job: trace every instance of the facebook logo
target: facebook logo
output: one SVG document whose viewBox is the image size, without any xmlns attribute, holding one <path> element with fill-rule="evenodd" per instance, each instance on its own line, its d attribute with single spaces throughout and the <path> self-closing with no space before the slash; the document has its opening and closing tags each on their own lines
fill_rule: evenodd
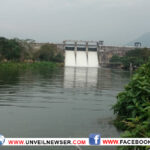
<svg viewBox="0 0 150 150">
<path fill-rule="evenodd" d="M 98 134 L 90 134 L 89 137 L 89 144 L 92 145 L 100 145 L 100 135 Z"/>
</svg>

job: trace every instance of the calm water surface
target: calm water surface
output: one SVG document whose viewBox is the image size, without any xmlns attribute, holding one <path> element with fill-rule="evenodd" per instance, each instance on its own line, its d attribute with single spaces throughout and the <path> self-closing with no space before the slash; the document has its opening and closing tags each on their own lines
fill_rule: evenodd
<svg viewBox="0 0 150 150">
<path fill-rule="evenodd" d="M 100 133 L 102 137 L 119 137 L 120 133 L 116 129 L 111 123 L 114 118 L 113 112 L 111 109 L 112 105 L 116 102 L 116 98 L 117 93 L 123 90 L 124 85 L 128 83 L 130 77 L 129 73 L 121 70 L 89 68 L 63 68 L 58 70 L 52 71 L 24 72 L 0 72 L 0 133 L 7 137 L 87 137 L 91 133 Z M 0 148 L 3 150 L 7 149 L 18 150 L 39 150 L 41 149 L 46 150 L 50 149 L 67 150 L 75 150 L 75 147 L 6 147 Z M 82 147 L 83 150 L 112 149 L 117 149 L 110 147 Z"/>
</svg>

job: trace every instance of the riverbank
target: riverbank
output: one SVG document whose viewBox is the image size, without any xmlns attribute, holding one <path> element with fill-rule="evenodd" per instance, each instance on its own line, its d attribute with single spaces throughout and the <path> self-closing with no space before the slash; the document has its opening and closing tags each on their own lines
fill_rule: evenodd
<svg viewBox="0 0 150 150">
<path fill-rule="evenodd" d="M 64 66 L 63 65 L 62 63 L 58 63 L 50 62 L 43 61 L 41 62 L 34 62 L 30 63 L 24 62 L 6 62 L 0 63 L 0 69 L 1 71 L 14 70 L 34 70 L 43 69 L 45 70 L 50 69 L 54 69 L 60 67 Z"/>
<path fill-rule="evenodd" d="M 114 112 L 117 116 L 116 121 L 115 119 L 115 124 L 118 128 L 123 130 L 125 131 L 122 135 L 122 137 L 127 138 L 127 137 L 138 138 L 136 137 L 146 138 L 150 137 L 150 100 L 149 102 L 150 96 L 150 61 L 140 67 L 133 76 L 130 81 L 125 87 L 124 91 L 119 93 L 117 96 L 117 103 L 113 106 Z M 122 147 L 121 150 L 127 150 L 125 149 L 131 150 L 134 148 L 132 147 Z M 150 148 L 150 147 L 141 147 L 140 146 L 140 150 L 146 150 Z M 139 149 L 136 145 L 135 149 Z"/>
</svg>

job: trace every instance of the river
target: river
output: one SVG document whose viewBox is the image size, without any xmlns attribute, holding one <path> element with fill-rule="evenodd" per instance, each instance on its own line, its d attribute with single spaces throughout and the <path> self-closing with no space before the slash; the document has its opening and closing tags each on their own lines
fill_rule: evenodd
<svg viewBox="0 0 150 150">
<path fill-rule="evenodd" d="M 62 68 L 60 69 L 34 72 L 30 71 L 20 72 L 0 72 L 0 134 L 2 134 L 6 137 L 88 137 L 90 133 L 100 133 L 102 137 L 120 137 L 120 132 L 113 126 L 112 121 L 115 117 L 111 109 L 112 105 L 116 103 L 116 94 L 123 90 L 124 85 L 128 83 L 130 78 L 129 72 L 120 70 L 101 68 Z M 77 150 L 73 147 L 1 147 L 2 150 L 42 150 L 56 149 L 61 150 Z M 96 150 L 100 149 L 99 147 L 82 147 L 83 150 Z M 101 149 L 108 150 L 117 149 L 114 147 L 103 147 Z"/>
</svg>

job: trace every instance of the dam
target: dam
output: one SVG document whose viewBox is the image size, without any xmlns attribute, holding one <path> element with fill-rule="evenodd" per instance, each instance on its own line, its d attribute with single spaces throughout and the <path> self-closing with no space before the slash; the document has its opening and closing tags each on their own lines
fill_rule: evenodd
<svg viewBox="0 0 150 150">
<path fill-rule="evenodd" d="M 58 49 L 61 50 L 62 50 L 64 57 L 65 55 L 65 61 L 64 59 L 65 66 L 84 67 L 93 67 L 100 66 L 104 67 L 109 65 L 110 64 L 110 60 L 114 54 L 121 57 L 125 55 L 127 51 L 133 50 L 138 47 L 134 46 L 112 46 L 104 45 L 104 41 L 85 41 L 77 40 L 79 41 L 71 40 L 66 40 L 61 43 L 48 43 L 49 44 L 56 44 Z M 47 44 L 47 43 L 32 43 L 31 46 L 34 51 L 35 52 L 36 52 L 40 49 L 42 45 Z"/>
<path fill-rule="evenodd" d="M 98 49 L 99 43 L 95 41 L 77 41 L 67 40 L 69 41 L 64 41 L 65 60 L 65 66 L 70 67 L 99 67 L 98 54 Z"/>
</svg>

